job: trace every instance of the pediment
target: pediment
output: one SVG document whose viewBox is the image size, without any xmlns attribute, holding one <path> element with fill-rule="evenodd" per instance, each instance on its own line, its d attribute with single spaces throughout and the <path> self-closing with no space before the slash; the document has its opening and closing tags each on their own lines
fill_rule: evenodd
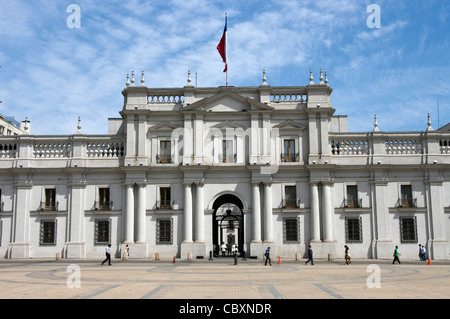
<svg viewBox="0 0 450 319">
<path fill-rule="evenodd" d="M 189 105 L 185 106 L 182 110 L 182 112 L 186 112 L 190 111 L 197 112 L 199 111 L 204 112 L 232 112 L 255 111 L 271 111 L 274 109 L 268 105 L 255 100 L 255 99 L 248 97 L 242 96 L 236 93 L 228 91 L 225 91 L 210 97 L 206 97 Z"/>
<path fill-rule="evenodd" d="M 167 122 L 162 122 L 152 126 L 149 129 L 149 131 L 160 131 L 158 132 L 167 131 L 172 131 L 176 129 L 182 127 L 180 126 L 174 125 L 173 123 L 169 122 L 165 121 Z"/>
<path fill-rule="evenodd" d="M 274 128 L 277 128 L 283 130 L 305 130 L 307 127 L 304 125 L 296 122 L 292 120 L 286 120 L 274 126 Z"/>
<path fill-rule="evenodd" d="M 230 128 L 236 129 L 240 128 L 244 128 L 244 127 L 240 125 L 235 122 L 234 122 L 227 120 L 213 126 L 213 128 L 223 129 Z"/>
</svg>

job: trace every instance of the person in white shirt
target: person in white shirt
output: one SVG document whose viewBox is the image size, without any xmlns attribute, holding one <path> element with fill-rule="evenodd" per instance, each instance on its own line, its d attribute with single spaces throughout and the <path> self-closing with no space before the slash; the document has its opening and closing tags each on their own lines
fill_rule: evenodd
<svg viewBox="0 0 450 319">
<path fill-rule="evenodd" d="M 102 265 L 107 261 L 108 261 L 108 265 L 111 265 L 111 248 L 110 250 L 111 244 L 107 244 L 109 245 L 106 248 L 106 257 L 104 261 L 103 259 Z"/>
<path fill-rule="evenodd" d="M 225 256 L 226 251 L 227 247 L 227 245 L 223 242 L 221 246 L 222 256 Z"/>
</svg>

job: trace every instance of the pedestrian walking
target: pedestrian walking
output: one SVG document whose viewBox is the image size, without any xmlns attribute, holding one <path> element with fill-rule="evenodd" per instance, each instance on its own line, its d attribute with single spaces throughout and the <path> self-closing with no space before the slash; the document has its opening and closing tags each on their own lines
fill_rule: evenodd
<svg viewBox="0 0 450 319">
<path fill-rule="evenodd" d="M 349 247 L 346 245 L 344 246 L 345 250 L 345 263 L 346 265 L 350 265 L 351 263 L 351 256 L 349 252 Z"/>
<path fill-rule="evenodd" d="M 104 261 L 103 259 L 102 265 L 107 261 L 108 261 L 108 265 L 111 265 L 111 248 L 110 250 L 111 244 L 107 244 L 109 245 L 106 248 L 106 257 Z"/>
<path fill-rule="evenodd" d="M 422 251 L 423 261 L 426 261 L 427 260 L 426 253 L 426 249 L 424 245 L 422 245 Z"/>
<path fill-rule="evenodd" d="M 270 247 L 268 247 L 265 252 L 265 266 L 267 266 L 267 262 L 269 262 L 270 266 L 272 266 L 271 262 L 270 253 Z"/>
<path fill-rule="evenodd" d="M 308 259 L 305 263 L 306 266 L 310 260 L 311 261 L 311 265 L 314 265 L 313 258 L 313 251 L 311 247 L 311 245 L 309 245 L 308 254 Z"/>
<path fill-rule="evenodd" d="M 399 255 L 401 255 L 398 251 L 398 246 L 395 246 L 394 252 L 393 257 L 394 255 L 393 265 L 395 262 L 396 260 L 400 265 Z"/>
<path fill-rule="evenodd" d="M 224 257 L 227 249 L 227 246 L 223 241 L 221 247 L 222 256 Z"/>
</svg>

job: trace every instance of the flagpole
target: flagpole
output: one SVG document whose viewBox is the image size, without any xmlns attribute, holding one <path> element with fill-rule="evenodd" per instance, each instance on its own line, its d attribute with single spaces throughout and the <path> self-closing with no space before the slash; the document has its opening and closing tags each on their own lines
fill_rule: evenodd
<svg viewBox="0 0 450 319">
<path fill-rule="evenodd" d="M 227 36 L 226 34 L 225 43 L 225 53 L 227 65 L 228 65 L 228 59 L 227 48 L 228 46 L 227 44 L 228 40 L 227 42 L 228 35 Z M 227 66 L 226 73 L 226 86 L 228 86 L 228 68 Z M 227 25 L 227 13 L 225 13 L 225 19 Z M 227 34 L 228 34 L 228 30 L 227 32 Z M 228 29 L 228 27 L 226 28 Z"/>
</svg>

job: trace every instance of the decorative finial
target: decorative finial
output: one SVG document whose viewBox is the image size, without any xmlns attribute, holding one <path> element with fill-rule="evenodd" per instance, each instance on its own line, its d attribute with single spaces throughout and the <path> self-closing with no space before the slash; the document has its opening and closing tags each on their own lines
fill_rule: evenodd
<svg viewBox="0 0 450 319">
<path fill-rule="evenodd" d="M 377 115 L 375 113 L 374 116 L 374 127 L 373 131 L 379 131 L 377 119 Z"/>
<path fill-rule="evenodd" d="M 82 133 L 81 130 L 81 120 L 79 116 L 78 118 L 77 133 L 77 134 L 81 134 Z"/>
<path fill-rule="evenodd" d="M 323 79 L 323 71 L 321 67 L 320 72 L 320 79 L 319 77 L 320 81 L 319 84 L 322 85 L 324 84 Z"/>
<path fill-rule="evenodd" d="M 267 81 L 266 75 L 266 71 L 264 68 L 263 73 L 263 80 L 262 78 L 263 82 L 262 85 L 267 85 L 266 79 Z"/>
<path fill-rule="evenodd" d="M 192 86 L 191 81 L 191 72 L 189 69 L 188 71 L 187 86 Z"/>
<path fill-rule="evenodd" d="M 328 86 L 328 81 L 327 72 L 325 72 L 325 82 L 324 80 L 326 86 L 327 84 Z"/>
<path fill-rule="evenodd" d="M 309 76 L 310 83 L 308 84 L 313 85 L 314 85 L 313 78 L 312 69 L 310 69 L 310 78 Z"/>
<path fill-rule="evenodd" d="M 134 71 L 132 71 L 131 84 L 131 86 L 134 86 L 135 81 L 134 76 Z"/>
<path fill-rule="evenodd" d="M 128 88 L 130 86 L 129 75 L 130 74 L 127 74 L 127 78 L 126 85 Z"/>
<path fill-rule="evenodd" d="M 142 71 L 141 76 L 141 86 L 144 86 L 145 84 L 144 75 L 144 71 Z"/>
<path fill-rule="evenodd" d="M 427 126 L 427 131 L 432 131 L 433 129 L 431 126 L 430 113 L 428 113 L 427 118 L 428 116 L 428 123 L 427 121 L 428 128 Z"/>
</svg>

